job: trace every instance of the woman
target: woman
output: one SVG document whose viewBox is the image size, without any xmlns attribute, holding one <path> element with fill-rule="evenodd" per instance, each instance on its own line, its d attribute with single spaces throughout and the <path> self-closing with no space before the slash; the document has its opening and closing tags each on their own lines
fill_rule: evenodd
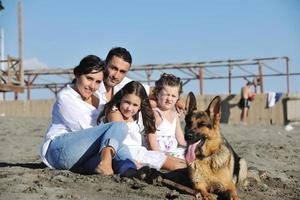
<svg viewBox="0 0 300 200">
<path fill-rule="evenodd" d="M 101 109 L 97 91 L 103 78 L 104 63 L 98 56 L 90 55 L 82 59 L 79 65 L 73 69 L 75 77 L 73 84 L 66 86 L 58 95 L 52 111 L 52 122 L 47 132 L 44 143 L 41 149 L 41 157 L 44 163 L 51 168 L 56 169 L 64 169 L 82 173 L 98 173 L 106 175 L 113 175 L 112 160 L 114 157 L 118 160 L 118 151 L 121 147 L 124 149 L 122 142 L 126 136 L 128 129 L 125 123 L 120 122 L 110 123 L 104 125 L 96 126 L 96 121 Z M 122 155 L 124 158 L 124 151 Z"/>
</svg>

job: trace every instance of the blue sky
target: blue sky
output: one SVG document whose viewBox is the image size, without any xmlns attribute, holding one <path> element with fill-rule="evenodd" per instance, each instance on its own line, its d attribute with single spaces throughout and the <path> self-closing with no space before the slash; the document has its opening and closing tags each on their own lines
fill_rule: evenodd
<svg viewBox="0 0 300 200">
<path fill-rule="evenodd" d="M 201 1 L 197 0 L 188 1 L 170 0 L 143 0 L 111 1 L 89 0 L 82 1 L 66 0 L 23 0 L 23 37 L 24 59 L 28 66 L 55 68 L 62 67 L 66 68 L 75 66 L 84 55 L 95 54 L 104 59 L 107 53 L 112 47 L 119 46 L 127 48 L 133 56 L 133 65 L 192 62 L 246 58 L 250 59 L 255 58 L 288 56 L 290 60 L 290 72 L 300 72 L 300 1 L 296 0 L 222 0 Z M 17 6 L 18 0 L 2 0 L 5 9 L 0 12 L 0 27 L 5 31 L 5 55 L 18 56 Z M 205 81 L 204 94 L 224 94 L 228 93 L 227 80 L 221 81 Z M 266 78 L 264 91 L 271 91 L 286 92 L 285 78 Z M 292 76 L 290 82 L 291 93 L 300 92 L 300 76 Z M 49 91 L 34 90 L 32 94 L 32 98 L 54 98 L 53 94 Z M 185 85 L 184 92 L 191 90 L 199 94 L 199 84 L 196 80 Z M 233 80 L 232 93 L 239 93 L 240 87 L 246 82 L 242 80 Z M 273 63 L 283 72 L 284 64 Z M 223 74 L 228 73 L 221 70 L 217 73 Z M 19 97 L 26 97 L 26 93 Z M 252 73 L 257 73 L 255 68 Z"/>
</svg>

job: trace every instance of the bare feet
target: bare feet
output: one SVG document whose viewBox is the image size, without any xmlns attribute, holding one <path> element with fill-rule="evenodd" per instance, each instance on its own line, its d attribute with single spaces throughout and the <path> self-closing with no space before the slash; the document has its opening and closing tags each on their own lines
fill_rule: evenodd
<svg viewBox="0 0 300 200">
<path fill-rule="evenodd" d="M 95 172 L 104 175 L 113 175 L 112 163 L 112 159 L 114 154 L 114 149 L 111 147 L 106 147 L 102 149 L 101 154 L 101 160 L 97 167 L 96 166 Z"/>
<path fill-rule="evenodd" d="M 112 163 L 106 162 L 101 161 L 97 167 L 96 166 L 96 170 L 95 168 L 96 173 L 109 176 L 112 175 L 113 175 Z"/>
</svg>

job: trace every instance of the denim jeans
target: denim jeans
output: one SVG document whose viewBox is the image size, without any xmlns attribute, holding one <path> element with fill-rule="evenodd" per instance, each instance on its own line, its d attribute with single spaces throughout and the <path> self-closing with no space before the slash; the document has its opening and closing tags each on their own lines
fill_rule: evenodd
<svg viewBox="0 0 300 200">
<path fill-rule="evenodd" d="M 110 122 L 112 123 L 101 124 L 95 127 L 74 132 L 64 134 L 53 139 L 50 144 L 46 156 L 46 158 L 50 165 L 57 169 L 61 169 L 70 170 L 82 173 L 94 173 L 95 169 L 101 160 L 100 153 L 103 148 L 109 146 L 113 148 L 116 153 L 114 159 L 119 160 L 123 160 L 128 159 L 132 160 L 127 147 L 123 145 L 122 141 L 123 141 L 128 133 L 128 128 L 126 123 L 120 122 Z M 123 149 L 122 150 L 121 156 L 118 155 L 119 149 Z"/>
</svg>

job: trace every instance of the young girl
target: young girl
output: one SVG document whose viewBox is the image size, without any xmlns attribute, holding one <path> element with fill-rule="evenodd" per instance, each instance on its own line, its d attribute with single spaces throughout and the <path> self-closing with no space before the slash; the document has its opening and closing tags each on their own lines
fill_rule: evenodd
<svg viewBox="0 0 300 200">
<path fill-rule="evenodd" d="M 154 92 L 157 100 L 156 104 L 158 105 L 154 109 L 155 112 L 156 126 L 157 129 L 155 134 L 148 134 L 148 145 L 151 150 L 157 150 L 165 152 L 170 155 L 179 158 L 184 159 L 184 154 L 186 143 L 182 129 L 180 124 L 180 120 L 176 112 L 174 111 L 176 103 L 182 90 L 182 84 L 180 78 L 173 75 L 165 73 L 161 75 L 160 79 L 155 82 L 155 87 Z"/>
<path fill-rule="evenodd" d="M 155 120 L 153 111 L 150 105 L 149 99 L 145 90 L 141 83 L 134 81 L 127 84 L 118 92 L 113 97 L 110 102 L 107 103 L 103 111 L 98 118 L 98 122 L 100 121 L 105 122 L 122 121 L 127 123 L 129 131 L 127 136 L 123 142 L 127 148 L 123 148 L 118 151 L 117 155 L 122 159 L 122 150 L 126 156 L 126 151 L 129 151 L 132 158 L 136 163 L 138 169 L 143 166 L 148 166 L 157 169 L 163 168 L 169 170 L 174 170 L 187 167 L 185 161 L 177 158 L 166 155 L 162 152 L 156 151 L 150 151 L 142 146 L 142 131 L 147 135 L 155 133 L 156 130 L 155 125 Z M 138 124 L 139 111 L 141 112 L 142 118 L 142 125 Z"/>
</svg>

